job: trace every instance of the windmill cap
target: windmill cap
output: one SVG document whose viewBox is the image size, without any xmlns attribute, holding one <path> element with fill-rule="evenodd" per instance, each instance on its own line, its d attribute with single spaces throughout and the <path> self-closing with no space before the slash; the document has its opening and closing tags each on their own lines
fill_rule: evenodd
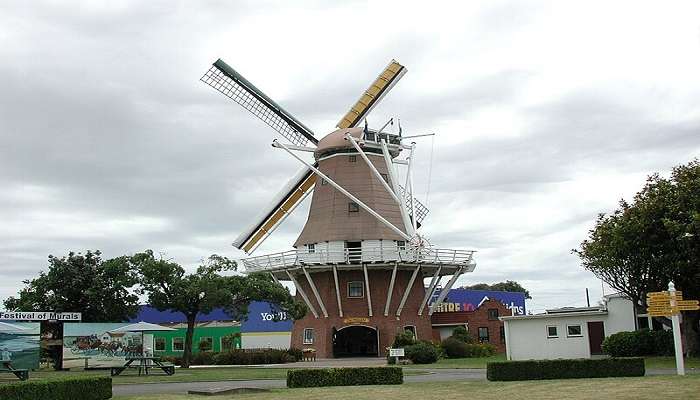
<svg viewBox="0 0 700 400">
<path fill-rule="evenodd" d="M 339 129 L 327 135 L 320 140 L 314 153 L 316 159 L 335 152 L 347 149 L 354 149 L 353 145 L 344 136 L 349 133 L 353 137 L 358 140 L 363 136 L 363 128 L 359 127 L 354 128 L 347 128 Z"/>
</svg>

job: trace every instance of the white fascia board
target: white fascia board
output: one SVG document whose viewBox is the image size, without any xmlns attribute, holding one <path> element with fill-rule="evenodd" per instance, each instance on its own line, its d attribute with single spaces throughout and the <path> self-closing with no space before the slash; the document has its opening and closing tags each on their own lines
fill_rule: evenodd
<svg viewBox="0 0 700 400">
<path fill-rule="evenodd" d="M 564 313 L 542 314 L 529 315 L 515 316 L 504 316 L 498 318 L 502 321 L 511 320 L 518 320 L 537 319 L 560 318 L 566 317 L 587 316 L 607 315 L 609 313 L 606 311 L 592 311 L 590 312 L 584 312 Z"/>
</svg>

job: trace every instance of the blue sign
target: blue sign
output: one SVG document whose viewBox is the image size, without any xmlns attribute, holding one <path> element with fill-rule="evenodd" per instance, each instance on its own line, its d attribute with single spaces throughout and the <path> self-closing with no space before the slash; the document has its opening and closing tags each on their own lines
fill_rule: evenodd
<svg viewBox="0 0 700 400">
<path fill-rule="evenodd" d="M 491 300 L 498 300 L 508 308 L 513 311 L 514 315 L 523 315 L 526 313 L 525 304 L 525 294 L 518 292 L 490 291 L 480 290 L 457 289 L 451 289 L 443 302 L 453 306 L 447 308 L 448 312 L 459 311 L 475 311 L 484 301 Z M 441 290 L 437 288 L 430 301 L 431 304 L 436 300 Z"/>
<path fill-rule="evenodd" d="M 287 316 L 286 312 L 281 311 L 273 304 L 265 302 L 252 302 L 249 306 L 249 312 L 246 320 L 241 322 L 241 333 L 252 332 L 288 332 L 292 330 L 292 320 Z"/>
</svg>

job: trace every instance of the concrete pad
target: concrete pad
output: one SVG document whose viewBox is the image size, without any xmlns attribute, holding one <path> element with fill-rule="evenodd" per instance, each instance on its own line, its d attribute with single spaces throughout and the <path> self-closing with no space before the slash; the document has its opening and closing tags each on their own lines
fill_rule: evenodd
<svg viewBox="0 0 700 400">
<path fill-rule="evenodd" d="M 189 390 L 188 394 L 196 395 L 209 396 L 225 395 L 238 394 L 250 393 L 269 392 L 269 389 L 253 387 L 220 388 L 215 387 L 211 388 L 193 390 Z"/>
</svg>

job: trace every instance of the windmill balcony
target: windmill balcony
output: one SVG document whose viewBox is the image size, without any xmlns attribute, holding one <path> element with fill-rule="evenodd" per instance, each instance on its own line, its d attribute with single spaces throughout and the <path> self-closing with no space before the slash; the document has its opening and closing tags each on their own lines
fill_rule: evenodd
<svg viewBox="0 0 700 400">
<path fill-rule="evenodd" d="M 425 248 L 419 249 L 390 249 L 378 247 L 365 247 L 339 250 L 317 250 L 311 253 L 307 249 L 299 250 L 293 250 L 248 258 L 241 260 L 247 272 L 251 273 L 260 271 L 273 272 L 299 268 L 303 266 L 312 269 L 320 269 L 331 268 L 334 264 L 340 268 L 356 269 L 361 268 L 361 264 L 373 264 L 377 266 L 382 266 L 398 264 L 405 265 L 420 265 L 424 267 L 443 267 L 443 269 L 464 269 L 464 272 L 471 272 L 475 265 L 472 261 L 475 251 L 465 250 Z"/>
</svg>

